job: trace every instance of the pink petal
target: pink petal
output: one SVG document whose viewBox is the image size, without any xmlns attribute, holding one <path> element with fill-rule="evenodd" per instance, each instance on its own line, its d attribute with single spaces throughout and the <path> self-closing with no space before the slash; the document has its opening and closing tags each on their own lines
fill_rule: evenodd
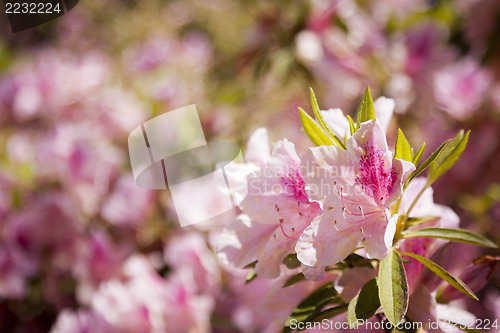
<svg viewBox="0 0 500 333">
<path fill-rule="evenodd" d="M 345 259 L 349 254 L 353 252 L 359 242 L 364 236 L 358 228 L 349 229 L 338 231 L 334 222 L 329 215 L 325 214 L 313 220 L 310 226 L 306 228 L 298 240 L 295 248 L 299 261 L 308 266 L 324 266 L 333 265 Z"/>
<path fill-rule="evenodd" d="M 387 129 L 393 114 L 395 106 L 395 103 L 393 99 L 381 96 L 374 101 L 374 106 L 376 117 L 382 128 L 385 134 L 387 131 Z"/>
<path fill-rule="evenodd" d="M 257 128 L 251 136 L 247 144 L 247 148 L 245 152 L 245 161 L 255 163 L 261 166 L 261 167 L 265 166 L 270 155 L 270 150 L 267 129 L 263 128 Z"/>
<path fill-rule="evenodd" d="M 289 254 L 293 252 L 295 244 L 295 240 L 291 240 L 284 235 L 281 231 L 276 230 L 273 235 L 269 239 L 264 250 L 259 256 L 257 265 L 255 267 L 256 274 L 264 278 L 272 279 L 278 277 L 280 273 L 280 265 L 285 257 Z"/>
<path fill-rule="evenodd" d="M 251 220 L 245 215 L 240 215 L 230 226 L 223 231 L 221 236 L 217 239 L 217 251 L 219 259 L 224 263 L 228 265 L 240 268 L 256 260 L 264 250 L 269 238 L 276 229 L 276 226 L 255 222 Z"/>
</svg>

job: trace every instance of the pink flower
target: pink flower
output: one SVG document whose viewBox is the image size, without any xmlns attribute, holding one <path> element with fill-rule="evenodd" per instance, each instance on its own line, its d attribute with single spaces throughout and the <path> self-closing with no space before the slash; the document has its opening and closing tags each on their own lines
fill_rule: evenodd
<svg viewBox="0 0 500 333">
<path fill-rule="evenodd" d="M 299 169 L 300 160 L 296 152 L 293 144 L 285 139 L 276 143 L 271 156 L 258 158 L 260 165 L 267 164 L 262 168 L 252 173 L 248 178 L 248 194 L 242 203 L 242 210 L 248 216 L 241 216 L 228 228 L 220 239 L 219 248 L 219 256 L 224 262 L 241 267 L 257 259 L 258 263 L 255 268 L 258 275 L 267 278 L 276 278 L 280 273 L 280 264 L 287 255 L 293 252 L 296 241 L 302 232 L 320 211 L 319 203 L 311 202 L 305 191 L 305 184 Z"/>
<path fill-rule="evenodd" d="M 191 332 L 209 332 L 210 314 L 213 307 L 212 298 L 204 295 L 196 295 L 186 271 L 175 272 L 166 280 L 157 273 L 152 263 L 144 257 L 137 255 L 128 259 L 124 266 L 125 280 L 110 280 L 101 284 L 99 290 L 92 298 L 91 309 L 96 318 L 97 331 L 104 333 L 135 333 L 168 332 L 176 333 Z"/>
<path fill-rule="evenodd" d="M 359 242 L 364 239 L 365 248 L 369 257 L 382 259 L 392 245 L 397 215 L 390 217 L 389 206 L 402 194 L 402 186 L 406 178 L 415 168 L 412 163 L 399 159 L 394 159 L 388 148 L 383 130 L 376 120 L 362 123 L 360 128 L 347 142 L 347 151 L 333 146 L 322 146 L 310 149 L 305 155 L 301 165 L 310 197 L 323 202 L 323 215 L 316 218 L 300 237 L 296 247 L 298 258 L 304 264 L 310 266 L 326 266 L 335 264 L 354 251 Z"/>
<path fill-rule="evenodd" d="M 341 109 L 336 108 L 323 111 L 322 109 L 321 113 L 325 121 L 332 130 L 338 137 L 343 139 L 345 136 L 349 137 L 350 135 L 349 122 L 347 118 L 344 114 Z M 394 111 L 395 103 L 393 99 L 384 97 L 383 96 L 378 98 L 374 102 L 374 106 L 376 117 L 380 125 L 385 133 L 386 133 Z"/>
<path fill-rule="evenodd" d="M 141 188 L 135 184 L 133 176 L 130 174 L 126 174 L 121 176 L 116 182 L 111 194 L 104 203 L 100 214 L 107 220 L 113 224 L 123 226 L 135 226 L 144 222 L 152 208 L 154 196 L 154 191 Z"/>
<path fill-rule="evenodd" d="M 102 231 L 91 231 L 86 242 L 82 247 L 80 255 L 73 267 L 74 273 L 78 279 L 77 296 L 78 300 L 84 304 L 88 304 L 101 282 L 106 281 L 110 279 L 123 277 L 122 266 L 128 251 L 125 247 L 114 244 L 112 239 L 107 234 Z"/>
<path fill-rule="evenodd" d="M 35 258 L 26 254 L 22 251 L 14 244 L 10 245 L 4 244 L 0 244 L 0 298 L 17 298 L 21 299 L 25 296 L 27 289 L 27 279 L 35 273 L 37 264 Z"/>
<path fill-rule="evenodd" d="M 177 234 L 166 243 L 164 250 L 165 261 L 171 269 L 177 271 L 184 270 L 193 282 L 195 293 L 204 294 L 216 294 L 218 290 L 218 286 L 220 282 L 220 270 L 217 262 L 210 251 L 203 236 L 200 233 L 190 232 L 185 234 Z"/>
<path fill-rule="evenodd" d="M 15 244 L 20 248 L 29 253 L 39 255 L 44 254 L 48 254 L 52 255 L 52 264 L 67 267 L 71 264 L 81 236 L 81 230 L 82 226 L 75 212 L 75 204 L 60 192 L 49 192 L 34 196 L 28 199 L 24 209 L 9 216 L 8 216 L 5 229 L 9 243 Z"/>
<path fill-rule="evenodd" d="M 474 260 L 473 264 L 466 268 L 459 277 L 473 292 L 478 291 L 483 288 L 496 271 L 498 268 L 500 261 L 499 257 L 484 256 Z M 454 287 L 448 285 L 438 292 L 437 299 L 441 302 L 449 302 L 464 297 L 464 295 Z"/>
<path fill-rule="evenodd" d="M 491 81 L 491 77 L 489 73 L 482 69 L 477 62 L 470 58 L 468 58 L 450 65 L 437 72 L 434 77 L 434 96 L 445 112 L 457 119 L 461 120 L 469 117 L 480 107 Z"/>
<path fill-rule="evenodd" d="M 74 311 L 67 309 L 63 309 L 58 315 L 56 322 L 52 328 L 50 332 L 53 333 L 89 333 L 96 332 L 94 325 L 94 319 L 92 313 L 85 311 Z M 106 332 L 98 331 L 104 333 Z"/>
</svg>

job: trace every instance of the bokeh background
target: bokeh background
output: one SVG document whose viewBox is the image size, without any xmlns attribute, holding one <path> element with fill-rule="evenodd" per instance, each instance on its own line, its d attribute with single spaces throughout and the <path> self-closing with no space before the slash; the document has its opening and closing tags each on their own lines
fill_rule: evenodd
<svg viewBox="0 0 500 333">
<path fill-rule="evenodd" d="M 461 226 L 486 236 L 500 244 L 500 0 L 382 0 L 294 1 L 210 0 L 144 1 L 128 0 L 84 0 L 65 16 L 29 30 L 12 34 L 5 14 L 0 14 L 0 332 L 44 332 L 67 333 L 100 332 L 278 332 L 292 309 L 283 308 L 284 303 L 296 304 L 311 288 L 298 285 L 284 292 L 272 281 L 257 279 L 245 287 L 246 271 L 220 266 L 210 246 L 218 232 L 180 227 L 168 191 L 150 191 L 135 186 L 129 163 L 127 143 L 128 133 L 147 119 L 179 107 L 196 103 L 208 141 L 233 141 L 243 146 L 257 127 L 268 127 L 272 142 L 285 137 L 294 142 L 299 152 L 311 145 L 299 122 L 297 105 L 309 110 L 309 86 L 315 90 L 322 109 L 341 108 L 353 117 L 363 92 L 370 85 L 373 97 L 384 95 L 396 101 L 395 115 L 389 130 L 389 143 L 393 145 L 397 128 L 401 127 L 416 150 L 426 141 L 425 157 L 461 128 L 472 130 L 467 150 L 451 171 L 434 185 L 435 201 L 450 206 L 461 216 Z M 478 295 L 482 302 L 463 304 L 479 318 L 500 318 L 500 276 L 498 272 Z M 499 255 L 496 251 L 463 246 L 454 258 L 463 267 L 482 254 Z"/>
</svg>

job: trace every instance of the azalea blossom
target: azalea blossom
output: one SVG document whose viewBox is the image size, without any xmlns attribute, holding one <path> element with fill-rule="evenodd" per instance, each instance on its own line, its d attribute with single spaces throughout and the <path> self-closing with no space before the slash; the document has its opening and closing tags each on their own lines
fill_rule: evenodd
<svg viewBox="0 0 500 333">
<path fill-rule="evenodd" d="M 398 216 L 390 214 L 389 206 L 401 196 L 403 183 L 415 168 L 411 162 L 393 158 L 393 154 L 389 151 L 383 129 L 375 119 L 361 124 L 359 129 L 346 143 L 347 151 L 333 146 L 322 146 L 310 149 L 304 156 L 301 166 L 310 197 L 323 203 L 323 214 L 314 219 L 301 236 L 296 246 L 297 258 L 304 264 L 310 266 L 326 266 L 335 264 L 354 251 L 359 242 L 363 239 L 367 255 L 371 258 L 383 259 L 392 243 Z"/>
<path fill-rule="evenodd" d="M 241 267 L 257 259 L 258 263 L 255 268 L 257 275 L 268 278 L 276 278 L 280 273 L 279 265 L 287 255 L 293 252 L 297 240 L 302 232 L 321 211 L 320 206 L 317 202 L 311 202 L 305 190 L 305 183 L 299 169 L 300 161 L 293 144 L 285 139 L 276 144 L 271 155 L 266 158 L 258 158 L 261 163 L 265 161 L 265 166 L 249 175 L 248 180 L 248 194 L 241 204 L 243 211 L 246 215 L 240 216 L 225 232 L 220 238 L 219 251 L 219 256 L 223 261 Z M 254 145 L 256 140 L 251 140 Z M 264 142 L 263 147 L 267 147 Z"/>
</svg>

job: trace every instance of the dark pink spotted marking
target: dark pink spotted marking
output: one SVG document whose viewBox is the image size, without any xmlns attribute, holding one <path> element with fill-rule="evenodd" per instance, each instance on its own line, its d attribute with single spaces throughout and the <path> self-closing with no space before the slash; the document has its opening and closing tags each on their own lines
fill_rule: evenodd
<svg viewBox="0 0 500 333">
<path fill-rule="evenodd" d="M 384 150 L 372 143 L 367 143 L 364 147 L 364 154 L 359 161 L 359 171 L 356 178 L 356 184 L 361 186 L 364 190 L 366 194 L 374 198 L 378 202 L 383 205 L 390 195 L 397 179 L 397 173 L 391 162 L 390 171 L 385 165 L 385 161 L 387 156 Z"/>
<path fill-rule="evenodd" d="M 289 195 L 292 195 L 299 200 L 307 202 L 309 200 L 307 195 L 305 191 L 305 182 L 300 173 L 298 168 L 294 167 L 288 169 L 287 175 L 281 177 L 281 181 L 284 186 L 284 192 Z"/>
</svg>

